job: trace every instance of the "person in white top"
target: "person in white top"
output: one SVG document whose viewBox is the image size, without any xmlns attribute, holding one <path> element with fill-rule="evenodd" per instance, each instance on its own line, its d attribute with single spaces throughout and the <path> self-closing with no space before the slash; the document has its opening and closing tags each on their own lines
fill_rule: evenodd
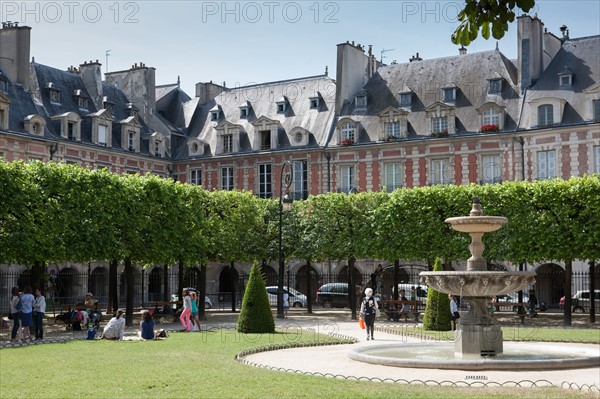
<svg viewBox="0 0 600 399">
<path fill-rule="evenodd" d="M 450 303 L 450 309 L 452 325 L 452 331 L 456 330 L 456 322 L 460 317 L 460 315 L 458 311 L 458 307 L 454 295 L 449 295 Z"/>
<path fill-rule="evenodd" d="M 36 287 L 35 292 L 35 298 L 33 306 L 33 316 L 35 339 L 38 340 L 43 340 L 43 322 L 44 316 L 46 309 L 46 303 L 45 298 L 40 289 Z"/>
<path fill-rule="evenodd" d="M 102 339 L 115 340 L 122 340 L 124 336 L 125 324 L 125 319 L 123 316 L 123 311 L 118 309 L 116 316 L 110 319 L 104 328 L 103 332 Z"/>
</svg>

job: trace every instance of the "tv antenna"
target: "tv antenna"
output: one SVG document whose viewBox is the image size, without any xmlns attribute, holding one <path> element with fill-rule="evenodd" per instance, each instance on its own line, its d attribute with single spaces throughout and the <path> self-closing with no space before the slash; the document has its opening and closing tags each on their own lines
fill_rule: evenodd
<svg viewBox="0 0 600 399">
<path fill-rule="evenodd" d="M 384 63 L 383 62 L 383 59 L 387 57 L 384 54 L 388 52 L 394 51 L 396 49 L 382 49 L 380 53 L 381 53 L 380 58 L 380 62 Z"/>
</svg>

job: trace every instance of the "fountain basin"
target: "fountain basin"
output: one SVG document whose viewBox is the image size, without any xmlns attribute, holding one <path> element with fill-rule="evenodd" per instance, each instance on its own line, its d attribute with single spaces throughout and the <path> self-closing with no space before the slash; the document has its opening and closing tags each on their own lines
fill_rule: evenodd
<svg viewBox="0 0 600 399">
<path fill-rule="evenodd" d="M 507 222 L 508 218 L 497 216 L 469 216 L 465 217 L 456 217 L 446 218 L 445 223 L 450 223 L 454 230 L 467 233 L 486 233 L 495 231 L 501 228 L 503 224 Z"/>
<path fill-rule="evenodd" d="M 513 293 L 529 285 L 535 284 L 535 272 L 516 272 L 494 271 L 442 271 L 438 272 L 420 272 L 420 284 L 426 285 L 437 291 L 454 295 L 466 297 L 483 297 Z"/>
<path fill-rule="evenodd" d="M 348 351 L 348 357 L 354 360 L 366 363 L 397 367 L 472 370 L 546 370 L 597 367 L 600 362 L 600 349 L 599 345 L 577 344 L 568 344 L 509 342 L 504 342 L 504 353 L 492 357 L 470 356 L 455 357 L 453 342 L 440 342 L 436 343 L 409 343 L 365 346 Z"/>
</svg>

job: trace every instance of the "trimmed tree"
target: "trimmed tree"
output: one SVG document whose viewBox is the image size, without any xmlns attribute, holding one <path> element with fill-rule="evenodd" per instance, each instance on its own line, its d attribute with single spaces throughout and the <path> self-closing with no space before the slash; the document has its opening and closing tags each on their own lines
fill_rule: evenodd
<svg viewBox="0 0 600 399">
<path fill-rule="evenodd" d="M 423 323 L 423 329 L 431 331 L 447 331 L 451 330 L 450 315 L 450 303 L 447 294 L 445 294 L 429 288 L 428 291 L 427 301 Z M 433 271 L 443 271 L 443 267 L 440 258 L 436 258 L 433 269 Z"/>
<path fill-rule="evenodd" d="M 249 279 L 243 299 L 237 326 L 237 331 L 243 333 L 273 333 L 275 330 L 275 325 L 268 297 L 264 280 L 257 262 L 254 262 L 250 274 Z"/>
</svg>

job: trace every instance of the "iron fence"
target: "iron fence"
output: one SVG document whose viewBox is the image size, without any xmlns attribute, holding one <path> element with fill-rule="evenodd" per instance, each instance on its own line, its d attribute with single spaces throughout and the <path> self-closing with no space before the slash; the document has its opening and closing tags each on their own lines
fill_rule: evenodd
<svg viewBox="0 0 600 399">
<path fill-rule="evenodd" d="M 108 271 L 102 268 L 83 272 L 70 268 L 65 268 L 57 274 L 49 276 L 44 292 L 47 302 L 47 313 L 58 313 L 66 307 L 83 301 L 87 292 L 92 292 L 102 308 L 106 308 L 108 304 Z M 155 268 L 151 271 L 137 270 L 133 273 L 134 283 L 134 308 L 151 307 L 164 300 L 178 300 L 179 274 L 176 269 Z M 248 277 L 247 273 L 234 273 L 230 272 L 220 274 L 217 280 L 207 284 L 205 299 L 208 308 L 224 310 L 236 310 L 240 308 Z M 317 307 L 316 293 L 320 286 L 329 283 L 348 283 L 348 266 L 335 273 L 325 273 L 303 266 L 294 273 L 286 270 L 284 277 L 284 285 L 292 288 L 307 296 L 307 300 Z M 565 271 L 558 266 L 553 268 L 543 268 L 536 271 L 536 282 L 534 286 L 527 287 L 523 291 L 526 296 L 529 289 L 536 289 L 538 300 L 544 302 L 549 311 L 561 311 L 561 299 L 564 295 Z M 361 273 L 355 268 L 354 281 L 358 290 L 363 291 L 366 286 L 371 287 L 384 299 L 393 297 L 394 275 L 393 267 L 389 267 L 378 273 Z M 22 272 L 0 272 L 0 310 L 4 315 L 9 311 L 10 289 L 17 286 L 21 292 L 27 285 L 31 285 L 31 275 L 29 269 Z M 399 269 L 398 282 L 404 286 L 418 286 L 420 272 L 427 269 L 423 266 L 404 265 Z M 572 273 L 572 294 L 590 289 L 590 273 L 586 271 Z M 125 274 L 120 270 L 117 274 L 118 287 L 117 291 L 118 307 L 126 307 L 126 293 Z M 183 287 L 199 288 L 200 277 L 198 269 L 186 269 L 183 279 Z M 267 286 L 277 286 L 277 274 L 271 267 L 263 267 L 263 275 Z M 600 291 L 600 272 L 595 271 L 595 289 Z M 600 314 L 600 306 L 596 305 L 596 312 Z"/>
</svg>

